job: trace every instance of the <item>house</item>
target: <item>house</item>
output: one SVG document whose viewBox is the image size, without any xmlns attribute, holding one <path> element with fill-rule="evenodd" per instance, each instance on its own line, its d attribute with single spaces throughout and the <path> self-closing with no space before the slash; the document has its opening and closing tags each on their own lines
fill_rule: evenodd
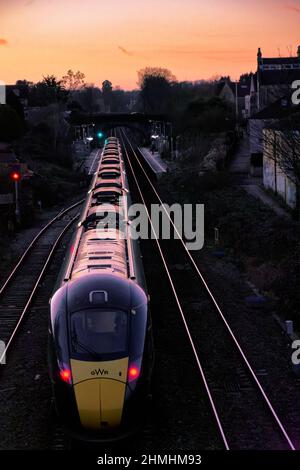
<svg viewBox="0 0 300 470">
<path fill-rule="evenodd" d="M 251 173 L 257 176 L 262 176 L 263 168 L 263 129 L 273 127 L 280 122 L 280 120 L 284 119 L 290 116 L 294 113 L 299 112 L 300 106 L 293 104 L 291 97 L 292 93 L 291 90 L 287 95 L 277 100 L 268 106 L 258 112 L 249 119 L 248 124 L 248 129 L 250 145 L 251 169 Z"/>
<path fill-rule="evenodd" d="M 264 58 L 260 47 L 258 50 L 257 57 L 257 72 L 256 76 L 257 80 L 257 109 L 260 111 L 284 96 L 290 91 L 292 83 L 297 80 L 300 80 L 300 46 L 298 46 L 297 56 L 291 57 Z"/>
<path fill-rule="evenodd" d="M 251 112 L 251 108 L 255 102 L 256 85 L 256 81 L 253 74 L 249 74 L 249 75 L 242 77 L 239 82 L 232 82 L 229 78 L 221 81 L 217 87 L 217 95 L 228 103 L 232 105 L 235 110 L 240 118 L 246 119 L 250 116 Z"/>
<path fill-rule="evenodd" d="M 280 196 L 289 207 L 295 208 L 297 204 L 297 184 L 300 185 L 295 175 L 293 160 L 295 156 L 298 161 L 297 167 L 300 166 L 300 130 L 293 131 L 294 139 L 287 131 L 272 129 L 263 129 L 263 183 L 266 188 L 271 190 L 276 194 Z"/>
</svg>

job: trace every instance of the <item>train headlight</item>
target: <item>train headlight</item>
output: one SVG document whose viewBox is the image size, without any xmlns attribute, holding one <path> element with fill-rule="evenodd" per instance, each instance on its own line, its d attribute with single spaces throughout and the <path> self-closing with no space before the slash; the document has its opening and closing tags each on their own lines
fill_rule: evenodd
<svg viewBox="0 0 300 470">
<path fill-rule="evenodd" d="M 139 377 L 140 371 L 138 367 L 134 365 L 130 365 L 128 369 L 128 381 L 130 382 L 137 379 Z"/>
<path fill-rule="evenodd" d="M 62 369 L 60 369 L 60 378 L 65 382 L 69 384 L 73 383 L 72 382 L 72 375 L 70 369 L 64 368 Z"/>
</svg>

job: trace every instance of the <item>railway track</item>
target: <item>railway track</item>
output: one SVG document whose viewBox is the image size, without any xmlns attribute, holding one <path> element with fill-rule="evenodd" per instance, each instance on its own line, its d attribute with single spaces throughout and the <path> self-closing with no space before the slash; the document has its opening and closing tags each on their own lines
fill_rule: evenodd
<svg viewBox="0 0 300 470">
<path fill-rule="evenodd" d="M 239 341 L 195 261 L 166 211 L 166 215 L 177 232 L 178 240 L 159 240 L 152 225 L 158 251 L 175 299 L 202 383 L 202 388 L 207 395 L 215 421 L 225 449 L 295 450 L 295 446 L 278 414 L 262 386 Z M 131 177 L 134 181 L 140 200 L 149 210 L 151 203 L 164 203 L 144 168 L 141 156 L 122 129 L 120 136 Z M 178 265 L 185 266 L 184 271 L 176 269 Z"/>
<path fill-rule="evenodd" d="M 51 221 L 46 224 L 34 238 L 21 257 L 0 289 L 0 338 L 5 344 L 5 349 L 0 358 L 0 363 L 11 347 L 14 339 L 17 334 L 22 323 L 31 306 L 37 291 L 41 285 L 43 279 L 57 250 L 59 245 L 69 229 L 78 217 L 78 207 L 84 202 L 81 200 L 58 213 Z"/>
</svg>

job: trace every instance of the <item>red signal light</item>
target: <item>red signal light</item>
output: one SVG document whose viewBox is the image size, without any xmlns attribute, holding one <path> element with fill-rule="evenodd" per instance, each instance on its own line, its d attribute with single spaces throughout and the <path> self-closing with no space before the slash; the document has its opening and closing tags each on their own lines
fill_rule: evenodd
<svg viewBox="0 0 300 470">
<path fill-rule="evenodd" d="M 128 377 L 129 381 L 131 381 L 137 379 L 139 375 L 139 369 L 135 366 L 130 366 L 128 370 Z"/>
<path fill-rule="evenodd" d="M 21 179 L 21 176 L 19 172 L 15 171 L 11 173 L 10 174 L 10 179 L 17 182 L 18 181 Z"/>
<path fill-rule="evenodd" d="M 70 384 L 71 382 L 71 377 L 72 379 L 71 372 L 69 369 L 61 369 L 60 372 L 60 378 L 65 382 Z"/>
</svg>

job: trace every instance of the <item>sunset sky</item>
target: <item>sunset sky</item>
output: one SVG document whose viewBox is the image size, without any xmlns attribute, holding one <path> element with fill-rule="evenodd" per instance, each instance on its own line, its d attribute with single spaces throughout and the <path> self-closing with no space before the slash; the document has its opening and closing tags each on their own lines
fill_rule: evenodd
<svg viewBox="0 0 300 470">
<path fill-rule="evenodd" d="M 111 80 L 114 86 L 118 85 L 127 89 L 136 88 L 137 70 L 146 66 L 159 66 L 169 68 L 179 80 L 193 80 L 210 77 L 216 74 L 229 74 L 234 78 L 247 71 L 255 70 L 257 47 L 261 46 L 263 55 L 278 56 L 278 48 L 282 56 L 289 55 L 288 48 L 292 47 L 294 56 L 300 41 L 300 0 L 109 0 L 0 0 L 0 80 L 13 84 L 17 79 L 40 80 L 43 75 L 52 74 L 61 77 L 70 68 L 84 72 L 87 82 L 100 85 L 105 78 Z"/>
</svg>

